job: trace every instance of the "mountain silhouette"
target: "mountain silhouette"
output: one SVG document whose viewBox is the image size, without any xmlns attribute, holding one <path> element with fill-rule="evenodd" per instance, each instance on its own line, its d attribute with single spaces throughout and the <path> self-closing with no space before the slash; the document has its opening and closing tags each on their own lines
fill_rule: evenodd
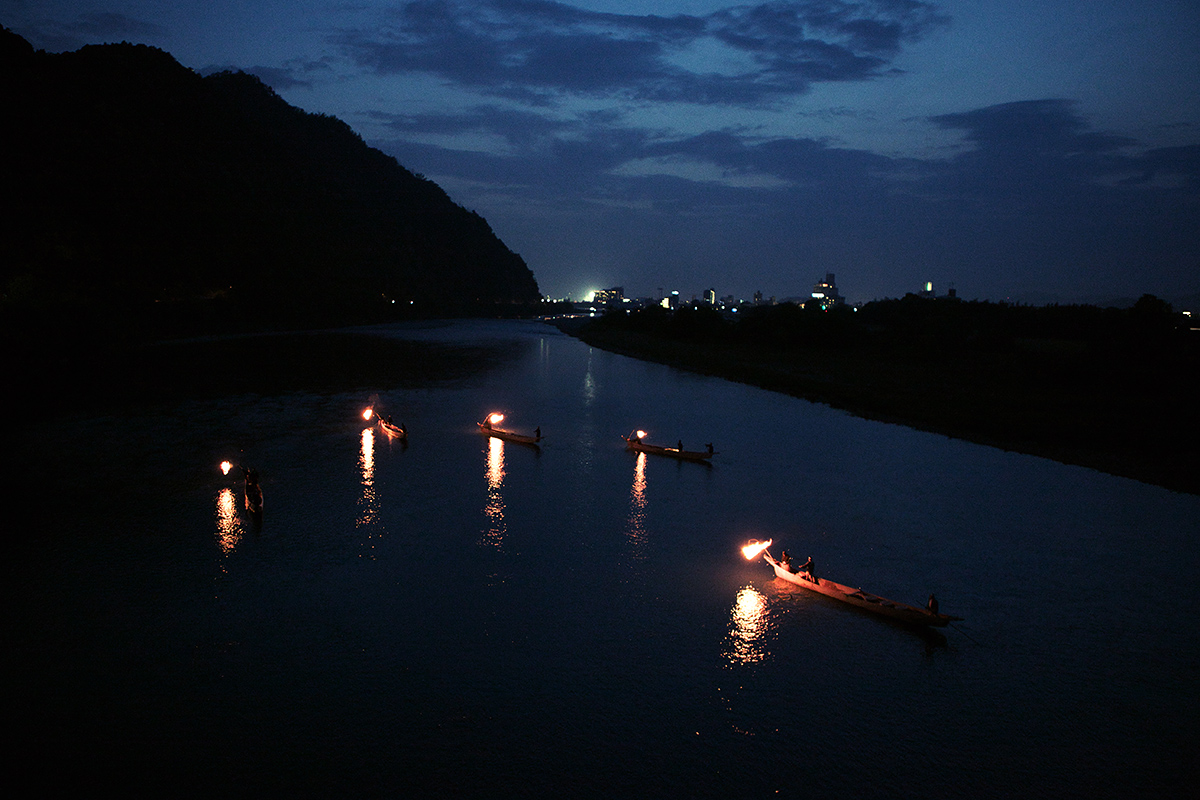
<svg viewBox="0 0 1200 800">
<path fill-rule="evenodd" d="M 540 300 L 536 279 L 522 259 L 503 244 L 482 217 L 455 204 L 440 187 L 369 146 L 341 120 L 291 107 L 256 77 L 236 71 L 202 77 L 157 48 L 127 43 L 90 46 L 57 55 L 35 50 L 19 35 L 0 29 L 0 104 L 7 119 L 0 133 L 0 278 L 5 302 L 12 305 L 132 308 L 223 304 L 267 315 L 337 314 L 388 308 L 436 309 L 511 306 Z"/>
</svg>

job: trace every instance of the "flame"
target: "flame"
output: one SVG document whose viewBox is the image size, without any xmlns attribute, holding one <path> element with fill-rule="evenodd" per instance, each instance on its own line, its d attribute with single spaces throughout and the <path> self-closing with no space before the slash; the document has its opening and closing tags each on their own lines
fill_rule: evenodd
<svg viewBox="0 0 1200 800">
<path fill-rule="evenodd" d="M 748 560 L 754 560 L 771 546 L 774 541 L 770 539 L 765 542 L 760 542 L 756 539 L 754 539 L 742 548 L 743 556 Z"/>
<path fill-rule="evenodd" d="M 500 422 L 505 418 L 503 414 L 499 413 L 493 413 L 489 415 L 488 420 L 492 425 L 496 424 Z"/>
<path fill-rule="evenodd" d="M 224 475 L 228 475 L 233 466 L 231 462 L 227 461 L 223 461 L 220 465 L 221 470 Z"/>
<path fill-rule="evenodd" d="M 370 420 L 373 413 L 373 409 L 369 408 L 364 410 L 362 416 L 364 420 Z"/>
<path fill-rule="evenodd" d="M 636 433 L 637 437 L 637 438 L 642 439 L 646 437 L 647 433 L 644 431 L 639 429 Z"/>
</svg>

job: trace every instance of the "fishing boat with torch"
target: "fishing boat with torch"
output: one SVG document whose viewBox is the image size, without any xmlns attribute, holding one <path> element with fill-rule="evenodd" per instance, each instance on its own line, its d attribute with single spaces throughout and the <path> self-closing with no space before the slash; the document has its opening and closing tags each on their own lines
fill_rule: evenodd
<svg viewBox="0 0 1200 800">
<path fill-rule="evenodd" d="M 741 549 L 747 560 L 753 560 L 760 555 L 771 565 L 777 577 L 790 583 L 867 611 L 916 627 L 944 627 L 963 618 L 940 613 L 935 597 L 931 594 L 927 608 L 921 608 L 881 597 L 816 576 L 813 571 L 810 558 L 807 564 L 795 566 L 783 557 L 776 559 L 767 550 L 774 540 L 763 542 L 753 540 Z"/>
<path fill-rule="evenodd" d="M 504 419 L 504 415 L 499 413 L 492 413 L 482 422 L 477 423 L 480 433 L 506 441 L 538 447 L 542 437 L 540 427 L 536 428 L 533 436 L 521 434 L 514 431 L 502 429 L 495 426 Z"/>
<path fill-rule="evenodd" d="M 706 449 L 702 451 L 690 451 L 682 449 L 682 442 L 676 447 L 667 447 L 650 444 L 644 441 L 647 435 L 644 431 L 638 430 L 628 436 L 621 436 L 626 442 L 627 449 L 637 452 L 642 452 L 670 457 L 682 460 L 702 462 L 708 462 L 712 459 L 714 452 L 711 444 L 706 445 Z"/>
<path fill-rule="evenodd" d="M 407 441 L 407 430 L 403 423 L 398 425 L 393 422 L 390 415 L 386 417 L 377 414 L 372 408 L 368 408 L 363 413 L 364 420 L 370 420 L 372 416 L 376 416 L 379 427 L 389 438 Z"/>
<path fill-rule="evenodd" d="M 397 425 L 388 420 L 380 418 L 378 423 L 382 431 L 391 438 L 396 439 L 407 440 L 407 431 L 403 424 Z"/>
</svg>

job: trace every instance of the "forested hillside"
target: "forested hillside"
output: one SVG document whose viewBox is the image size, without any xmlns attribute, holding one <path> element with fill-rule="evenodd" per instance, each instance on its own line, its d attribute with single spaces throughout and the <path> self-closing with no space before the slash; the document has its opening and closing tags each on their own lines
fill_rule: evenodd
<svg viewBox="0 0 1200 800">
<path fill-rule="evenodd" d="M 369 147 L 342 121 L 292 108 L 255 77 L 231 72 L 202 77 L 159 49 L 133 44 L 90 46 L 62 55 L 36 51 L 15 33 L 0 30 L 0 104 L 6 121 L 0 128 L 0 280 L 6 308 L 15 314 L 75 307 L 91 314 L 145 312 L 160 318 L 228 319 L 231 314 L 295 322 L 366 318 L 396 308 L 447 310 L 538 302 L 538 285 L 524 261 L 497 238 L 483 218 L 455 204 L 435 183 L 413 174 L 388 156 Z"/>
</svg>

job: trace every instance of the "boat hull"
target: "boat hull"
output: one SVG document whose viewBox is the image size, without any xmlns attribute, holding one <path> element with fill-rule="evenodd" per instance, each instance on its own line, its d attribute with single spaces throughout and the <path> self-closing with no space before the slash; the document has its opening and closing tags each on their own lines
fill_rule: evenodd
<svg viewBox="0 0 1200 800">
<path fill-rule="evenodd" d="M 390 424 L 383 420 L 379 420 L 379 425 L 382 431 L 391 438 L 398 439 L 407 439 L 407 434 L 405 430 L 395 425 Z"/>
<path fill-rule="evenodd" d="M 482 423 L 477 423 L 481 434 L 511 442 L 533 446 L 539 446 L 542 437 L 538 436 L 530 436 L 516 433 L 512 431 L 486 426 Z"/>
<path fill-rule="evenodd" d="M 675 448 L 663 447 L 636 441 L 624 436 L 628 449 L 637 452 L 642 452 L 675 458 L 680 460 L 699 461 L 708 462 L 714 454 L 706 451 L 688 451 Z"/>
<path fill-rule="evenodd" d="M 245 490 L 245 507 L 248 513 L 252 515 L 257 515 L 262 513 L 263 509 L 263 495 L 261 489 L 256 486 L 247 486 Z"/>
<path fill-rule="evenodd" d="M 764 558 L 773 568 L 777 577 L 792 584 L 881 616 L 915 627 L 944 627 L 963 618 L 942 614 L 934 614 L 927 610 L 881 597 L 825 579 L 812 576 L 806 572 L 793 572 L 771 556 L 764 554 Z"/>
</svg>

